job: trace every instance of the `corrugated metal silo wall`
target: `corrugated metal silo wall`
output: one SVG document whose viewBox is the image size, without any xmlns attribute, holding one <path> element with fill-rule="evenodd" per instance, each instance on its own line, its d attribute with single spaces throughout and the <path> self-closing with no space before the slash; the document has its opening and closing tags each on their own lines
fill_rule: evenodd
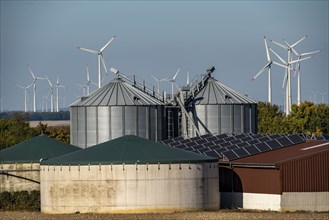
<svg viewBox="0 0 329 220">
<path fill-rule="evenodd" d="M 209 132 L 214 134 L 231 133 L 257 133 L 257 104 L 223 104 L 219 105 L 195 105 L 193 110 L 193 107 L 187 108 L 191 116 L 195 121 L 195 123 L 199 129 L 201 134 L 205 134 Z M 195 131 L 193 126 L 189 125 L 189 136 L 195 136 Z"/>
<path fill-rule="evenodd" d="M 162 140 L 167 138 L 165 111 L 163 106 L 101 106 L 97 107 L 89 106 L 87 107 L 71 107 L 71 144 L 77 146 L 84 148 L 100 143 L 125 135 L 134 135 L 156 141 Z"/>
<path fill-rule="evenodd" d="M 329 152 L 325 152 L 320 154 L 310 156 L 305 158 L 287 162 L 280 165 L 282 188 L 282 192 L 329 192 Z"/>
</svg>

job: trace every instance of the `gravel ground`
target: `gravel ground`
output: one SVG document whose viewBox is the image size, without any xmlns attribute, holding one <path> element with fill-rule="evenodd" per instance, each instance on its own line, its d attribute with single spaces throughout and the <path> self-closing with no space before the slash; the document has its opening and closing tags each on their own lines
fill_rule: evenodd
<svg viewBox="0 0 329 220">
<path fill-rule="evenodd" d="M 182 212 L 176 213 L 154 214 L 64 214 L 66 215 L 60 214 L 56 215 L 44 214 L 39 212 L 11 211 L 0 211 L 0 220 L 59 220 L 91 220 L 98 219 L 125 220 L 192 220 L 197 219 L 208 220 L 219 219 L 217 220 L 232 219 L 245 219 L 249 220 L 256 219 L 263 219 L 261 220 L 270 219 L 289 219 L 287 220 L 296 219 L 300 220 L 321 219 L 329 219 L 329 213 L 322 213 L 300 212 L 269 212 L 247 211 L 242 211 L 223 210 L 215 212 Z"/>
</svg>

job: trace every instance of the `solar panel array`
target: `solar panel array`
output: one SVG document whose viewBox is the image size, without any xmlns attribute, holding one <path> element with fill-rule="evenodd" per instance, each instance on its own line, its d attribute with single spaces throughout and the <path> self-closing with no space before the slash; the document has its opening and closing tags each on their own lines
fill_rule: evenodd
<svg viewBox="0 0 329 220">
<path fill-rule="evenodd" d="M 264 135 L 258 134 L 244 133 L 242 134 L 224 134 L 216 135 L 208 134 L 196 137 L 185 139 L 182 136 L 171 139 L 161 141 L 159 142 L 172 147 L 181 149 L 205 155 L 213 157 L 220 159 L 229 160 L 229 161 L 256 154 L 273 150 L 284 147 L 290 146 L 296 144 L 305 142 L 306 138 L 304 135 L 293 134 L 293 135 L 276 134 L 272 135 Z"/>
</svg>

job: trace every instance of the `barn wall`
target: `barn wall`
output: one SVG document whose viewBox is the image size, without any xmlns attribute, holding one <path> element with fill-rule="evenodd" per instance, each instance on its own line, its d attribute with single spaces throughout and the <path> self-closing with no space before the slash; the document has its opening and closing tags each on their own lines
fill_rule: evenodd
<svg viewBox="0 0 329 220">
<path fill-rule="evenodd" d="M 329 151 L 320 154 L 309 156 L 305 158 L 296 160 L 289 161 L 280 165 L 281 174 L 282 178 L 282 192 L 329 192 Z"/>
</svg>

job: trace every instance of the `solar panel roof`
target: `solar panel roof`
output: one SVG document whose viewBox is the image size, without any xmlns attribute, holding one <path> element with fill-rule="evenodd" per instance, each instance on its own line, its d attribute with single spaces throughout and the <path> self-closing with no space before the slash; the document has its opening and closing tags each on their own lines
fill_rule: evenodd
<svg viewBox="0 0 329 220">
<path fill-rule="evenodd" d="M 166 140 L 161 142 L 174 147 L 186 150 L 205 155 L 214 155 L 218 158 L 222 158 L 224 156 L 226 159 L 231 160 L 272 150 L 283 147 L 289 146 L 293 144 L 304 142 L 307 137 L 315 139 L 315 138 L 323 140 L 326 138 L 329 139 L 329 135 L 325 136 L 313 137 L 301 134 L 288 135 L 274 134 L 264 135 L 258 134 L 254 134 L 244 133 L 242 134 L 222 134 L 215 136 L 209 134 L 203 135 L 199 137 L 195 137 L 188 139 L 182 139 L 182 137 L 178 137 L 173 140 Z"/>
</svg>

